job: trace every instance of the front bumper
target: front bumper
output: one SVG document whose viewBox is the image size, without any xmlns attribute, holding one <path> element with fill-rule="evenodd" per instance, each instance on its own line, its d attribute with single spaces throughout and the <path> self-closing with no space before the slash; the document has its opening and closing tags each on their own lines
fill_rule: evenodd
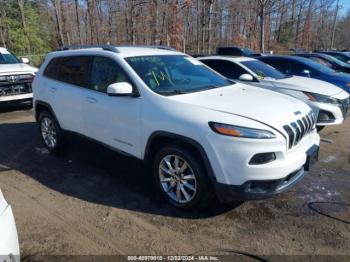
<svg viewBox="0 0 350 262">
<path fill-rule="evenodd" d="M 275 180 L 260 180 L 248 181 L 243 184 L 239 186 L 222 184 L 223 183 L 216 183 L 214 186 L 217 196 L 222 203 L 228 203 L 233 201 L 248 200 L 257 200 L 269 198 L 286 191 L 295 185 L 302 180 L 306 173 L 303 167 L 284 178 Z"/>
<path fill-rule="evenodd" d="M 236 200 L 256 200 L 269 198 L 286 191 L 297 184 L 298 182 L 302 180 L 306 173 L 311 167 L 318 159 L 318 155 L 319 147 L 315 145 L 308 150 L 307 155 L 307 160 L 304 166 L 285 177 L 280 179 L 272 180 L 256 180 L 248 181 L 243 184 L 239 186 L 231 185 L 227 185 L 219 183 L 214 184 L 215 191 L 218 197 L 221 202 L 230 202 Z"/>
<path fill-rule="evenodd" d="M 347 100 L 341 100 L 341 102 L 337 105 L 333 104 L 321 103 L 315 103 L 318 107 L 319 111 L 317 123 L 317 126 L 324 126 L 341 124 L 346 118 L 349 114 L 349 99 L 345 99 Z"/>
<path fill-rule="evenodd" d="M 211 165 L 214 188 L 219 199 L 224 202 L 237 199 L 257 199 L 266 198 L 280 193 L 286 190 L 302 179 L 309 160 L 308 153 L 311 148 L 319 146 L 320 138 L 316 131 L 315 129 L 307 135 L 295 146 L 288 150 L 287 147 L 286 138 L 278 133 L 276 139 L 241 139 L 219 135 L 220 134 L 210 133 L 206 140 L 202 142 L 205 148 Z M 258 153 L 274 152 L 276 156 L 275 160 L 264 164 L 254 165 L 249 164 L 250 159 Z M 247 191 L 251 187 L 261 191 L 258 192 L 253 190 Z"/>
<path fill-rule="evenodd" d="M 6 201 L 0 189 L 0 261 L 20 261 L 20 257 L 19 245 L 16 226 L 11 207 Z"/>
<path fill-rule="evenodd" d="M 31 101 L 33 98 L 33 93 L 29 93 L 25 94 L 14 95 L 4 96 L 0 96 L 0 103 L 9 103 L 16 102 Z"/>
</svg>

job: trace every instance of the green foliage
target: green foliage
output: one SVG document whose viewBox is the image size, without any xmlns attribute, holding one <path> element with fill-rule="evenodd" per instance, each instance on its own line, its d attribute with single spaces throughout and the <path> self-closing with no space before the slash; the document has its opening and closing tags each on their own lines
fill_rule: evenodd
<svg viewBox="0 0 350 262">
<path fill-rule="evenodd" d="M 279 43 L 283 46 L 288 49 L 292 47 L 293 47 L 294 43 L 295 34 L 294 33 L 293 23 L 291 21 L 287 21 L 289 22 L 286 22 L 281 25 L 281 29 Z"/>
<path fill-rule="evenodd" d="M 21 20 L 21 15 L 17 0 L 9 0 L 2 4 L 2 10 L 0 10 L 1 16 L 1 28 L 4 32 L 6 46 L 13 52 L 18 55 L 28 55 L 28 46 L 31 45 L 31 54 L 41 54 L 46 53 L 51 50 L 50 41 L 51 35 L 48 23 L 43 22 L 49 20 L 45 15 L 41 13 L 37 1 L 24 0 L 24 12 L 29 40 L 25 36 Z"/>
</svg>

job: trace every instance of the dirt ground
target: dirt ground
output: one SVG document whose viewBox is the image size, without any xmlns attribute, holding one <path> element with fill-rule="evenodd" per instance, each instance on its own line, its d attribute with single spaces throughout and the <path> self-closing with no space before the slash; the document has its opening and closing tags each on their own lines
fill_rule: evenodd
<svg viewBox="0 0 350 262">
<path fill-rule="evenodd" d="M 322 142 L 319 162 L 303 181 L 290 191 L 272 199 L 228 205 L 216 205 L 205 211 L 194 213 L 182 213 L 159 200 L 153 192 L 152 184 L 138 161 L 126 158 L 93 143 L 75 137 L 70 139 L 70 149 L 61 157 L 52 156 L 42 146 L 37 128 L 31 111 L 19 110 L 10 111 L 3 110 L 0 114 L 0 186 L 8 202 L 12 205 L 18 229 L 22 261 L 52 260 L 51 255 L 171 255 L 204 254 L 229 254 L 228 250 L 237 250 L 277 259 L 284 255 L 337 255 L 337 260 L 350 261 L 350 118 L 341 126 L 325 128 L 321 133 L 322 137 L 332 141 Z"/>
</svg>

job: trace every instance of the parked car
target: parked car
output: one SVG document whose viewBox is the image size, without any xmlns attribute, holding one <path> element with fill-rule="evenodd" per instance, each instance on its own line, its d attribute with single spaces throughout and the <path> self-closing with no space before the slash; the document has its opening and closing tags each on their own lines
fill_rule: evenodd
<svg viewBox="0 0 350 262">
<path fill-rule="evenodd" d="M 307 77 L 325 81 L 333 84 L 337 86 L 350 93 L 350 75 L 345 73 L 337 72 L 332 69 L 318 63 L 314 62 L 309 59 L 301 57 L 293 56 L 265 56 L 257 58 L 261 61 L 268 64 L 287 75 L 293 75 Z"/>
<path fill-rule="evenodd" d="M 350 64 L 350 54 L 346 52 L 330 51 L 315 51 L 315 53 L 320 53 L 327 54 L 345 63 Z"/>
<path fill-rule="evenodd" d="M 348 112 L 348 108 L 350 103 L 349 94 L 338 87 L 326 82 L 314 79 L 296 76 L 286 75 L 280 72 L 274 68 L 258 60 L 252 58 L 242 57 L 209 56 L 207 57 L 197 58 L 202 62 L 229 79 L 268 89 L 289 95 L 302 100 L 308 104 L 313 109 L 317 119 L 317 127 L 319 131 L 325 126 L 330 125 L 341 124 L 344 120 Z"/>
<path fill-rule="evenodd" d="M 5 48 L 0 48 L 0 104 L 27 103 L 31 104 L 33 96 L 32 91 L 31 85 L 37 69 L 29 65 L 28 66 L 29 60 L 26 58 L 18 59 L 15 55 L 11 53 Z"/>
<path fill-rule="evenodd" d="M 294 54 L 297 56 L 304 57 L 333 69 L 336 71 L 338 71 L 346 73 L 350 73 L 350 64 L 344 62 L 332 56 L 326 54 L 320 53 L 302 53 L 298 54 Z"/>
<path fill-rule="evenodd" d="M 259 199 L 273 196 L 286 190 L 302 179 L 305 173 L 317 159 L 320 138 L 315 128 L 315 116 L 309 106 L 297 99 L 267 90 L 238 83 L 235 84 L 213 71 L 197 60 L 185 54 L 170 50 L 156 48 L 103 46 L 99 48 L 73 47 L 69 50 L 50 53 L 37 74 L 33 84 L 34 92 L 35 113 L 43 143 L 47 149 L 54 153 L 66 147 L 63 134 L 68 131 L 76 133 L 97 141 L 115 150 L 142 160 L 149 167 L 159 191 L 175 207 L 190 209 L 207 204 L 213 191 L 222 202 L 246 199 Z"/>
<path fill-rule="evenodd" d="M 240 56 L 253 57 L 260 56 L 262 55 L 256 52 L 252 49 L 250 48 L 246 48 L 234 46 L 230 46 L 228 47 L 219 47 L 216 49 L 216 53 L 217 55 L 236 56 Z"/>
<path fill-rule="evenodd" d="M 19 262 L 20 260 L 20 252 L 17 231 L 16 226 L 11 206 L 7 203 L 0 189 L 0 261 Z"/>
</svg>

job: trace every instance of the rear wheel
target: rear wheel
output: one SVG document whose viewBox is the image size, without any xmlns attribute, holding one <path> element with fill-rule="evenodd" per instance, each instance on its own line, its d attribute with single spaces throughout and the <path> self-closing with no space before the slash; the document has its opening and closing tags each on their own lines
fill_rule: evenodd
<svg viewBox="0 0 350 262">
<path fill-rule="evenodd" d="M 195 209 L 203 206 L 211 195 L 209 189 L 207 175 L 205 171 L 202 167 L 201 162 L 191 151 L 185 149 L 185 148 L 174 145 L 168 145 L 158 151 L 154 160 L 153 171 L 156 183 L 162 195 L 174 206 L 185 209 Z"/>
<path fill-rule="evenodd" d="M 50 151 L 54 153 L 58 153 L 60 152 L 62 148 L 63 138 L 63 132 L 59 126 L 59 125 L 54 117 L 49 112 L 45 111 L 40 114 L 39 119 L 40 133 L 42 141 L 45 147 Z"/>
</svg>

